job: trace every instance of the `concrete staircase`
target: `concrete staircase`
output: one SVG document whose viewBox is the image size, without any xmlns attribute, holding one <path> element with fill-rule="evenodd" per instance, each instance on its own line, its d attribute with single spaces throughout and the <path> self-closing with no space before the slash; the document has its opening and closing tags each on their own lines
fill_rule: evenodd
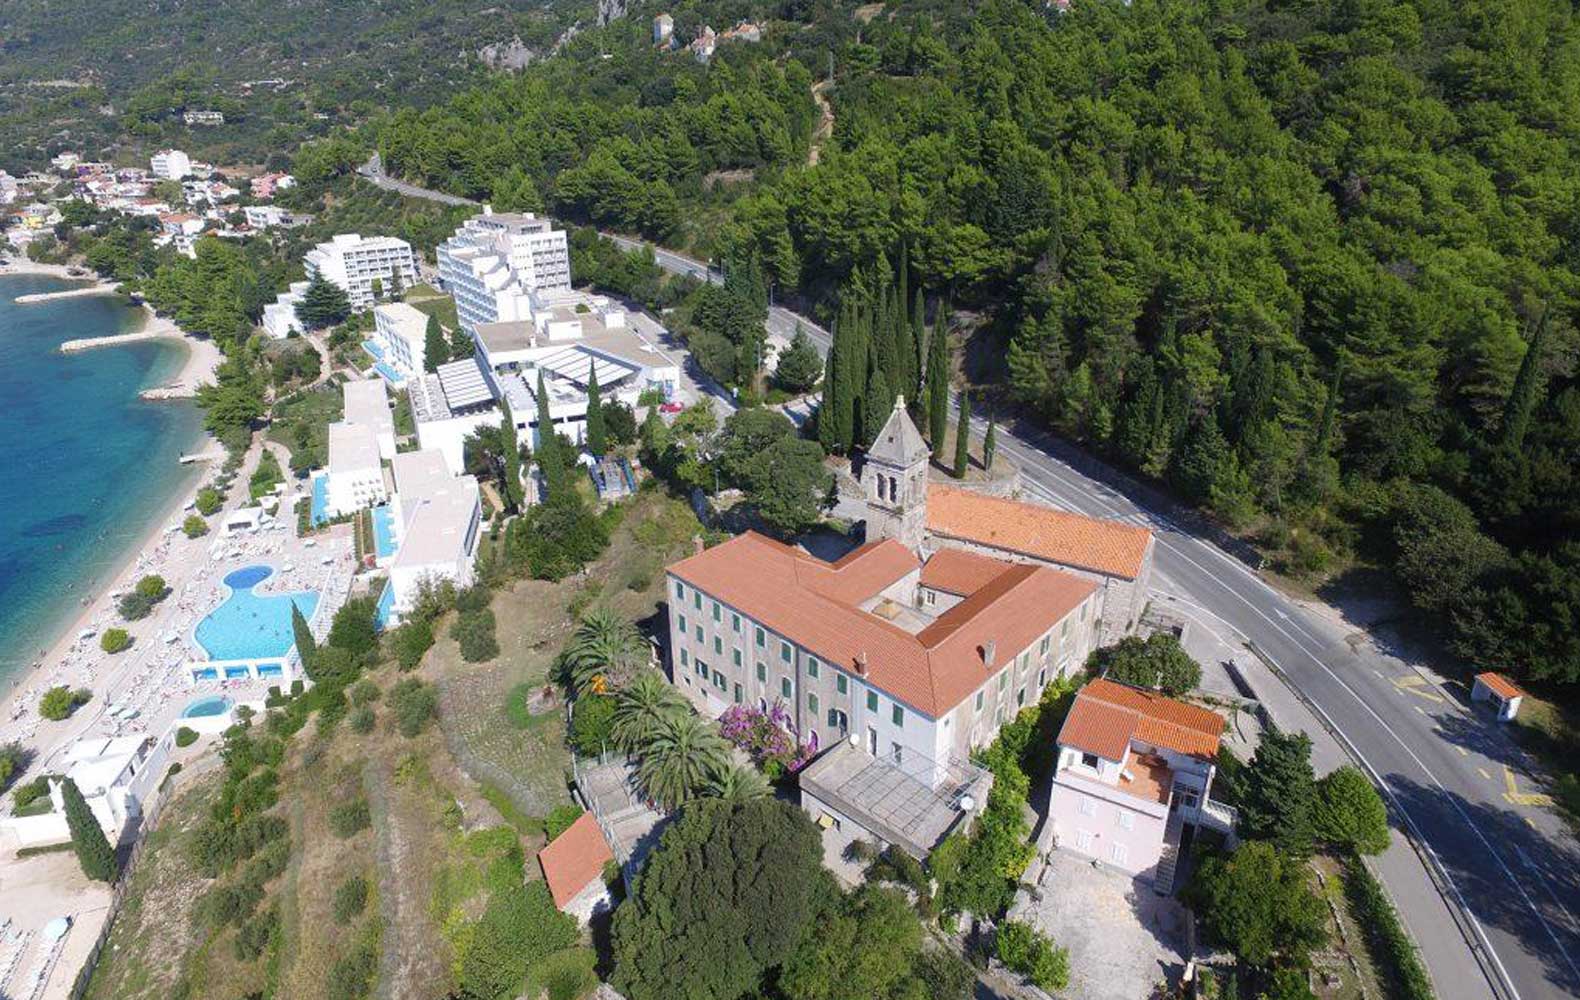
<svg viewBox="0 0 1580 1000">
<path fill-rule="evenodd" d="M 1153 878 L 1153 886 L 1156 893 L 1165 896 L 1170 895 L 1173 891 L 1179 859 L 1184 821 L 1182 811 L 1177 809 L 1170 813 L 1164 832 L 1164 841 L 1160 860 Z"/>
</svg>

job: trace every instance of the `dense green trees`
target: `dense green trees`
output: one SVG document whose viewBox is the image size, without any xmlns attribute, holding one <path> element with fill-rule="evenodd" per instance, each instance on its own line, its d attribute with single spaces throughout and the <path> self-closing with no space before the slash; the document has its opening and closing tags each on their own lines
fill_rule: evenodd
<svg viewBox="0 0 1580 1000">
<path fill-rule="evenodd" d="M 1326 940 L 1326 908 L 1309 887 L 1310 873 L 1301 859 L 1289 857 L 1264 840 L 1247 841 L 1227 857 L 1209 856 L 1187 888 L 1186 896 L 1199 911 L 1208 938 L 1230 949 L 1236 956 L 1252 965 L 1266 967 L 1279 960 L 1297 963 Z"/>
<path fill-rule="evenodd" d="M 1390 839 L 1387 810 L 1379 791 L 1357 767 L 1347 765 L 1328 774 L 1317 782 L 1315 803 L 1313 809 L 1313 827 L 1318 837 L 1331 844 L 1363 854 L 1375 854 L 1387 849 Z"/>
<path fill-rule="evenodd" d="M 818 830 L 800 809 L 769 797 L 738 802 L 710 799 L 689 805 L 668 828 L 633 886 L 630 899 L 615 911 L 613 932 L 614 986 L 632 1000 L 727 1000 L 759 988 L 766 971 L 782 964 L 792 955 L 828 877 L 822 868 Z"/>
<path fill-rule="evenodd" d="M 824 450 L 818 442 L 797 437 L 794 425 L 779 412 L 760 408 L 744 408 L 729 416 L 719 437 L 717 462 L 725 482 L 742 489 L 766 527 L 776 534 L 789 536 L 815 525 L 833 495 L 833 474 L 823 466 Z"/>
<path fill-rule="evenodd" d="M 1312 742 L 1305 734 L 1268 730 L 1263 734 L 1246 772 L 1239 807 L 1240 832 L 1245 836 L 1270 841 L 1281 851 L 1298 858 L 1310 856 L 1315 834 L 1316 783 L 1310 759 Z"/>
<path fill-rule="evenodd" d="M 594 608 L 585 614 L 572 635 L 561 658 L 567 679 L 578 694 L 602 695 L 623 689 L 649 661 L 651 652 L 647 642 L 629 619 L 607 608 Z"/>
<path fill-rule="evenodd" d="M 321 275 L 314 274 L 295 309 L 297 317 L 304 327 L 310 330 L 317 330 L 333 326 L 344 321 L 351 314 L 351 305 L 345 291 Z"/>
<path fill-rule="evenodd" d="M 1172 633 L 1158 632 L 1144 639 L 1138 636 L 1129 636 L 1110 646 L 1095 650 L 1088 658 L 1087 668 L 1118 682 L 1142 688 L 1158 690 L 1169 696 L 1179 696 L 1195 688 L 1201 679 L 1201 667 L 1183 648 Z"/>
<path fill-rule="evenodd" d="M 61 788 L 65 817 L 71 836 L 71 842 L 85 876 L 94 881 L 114 881 L 117 867 L 114 850 L 107 839 L 102 827 L 73 780 L 68 777 L 61 780 Z"/>
</svg>

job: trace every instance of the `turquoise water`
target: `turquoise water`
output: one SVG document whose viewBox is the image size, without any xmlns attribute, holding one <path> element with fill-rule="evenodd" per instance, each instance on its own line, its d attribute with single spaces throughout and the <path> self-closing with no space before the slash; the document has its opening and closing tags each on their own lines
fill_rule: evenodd
<svg viewBox="0 0 1580 1000">
<path fill-rule="evenodd" d="M 182 718 L 197 718 L 217 716 L 225 713 L 231 708 L 233 703 L 230 698 L 215 695 L 198 699 L 188 704 L 182 714 Z"/>
<path fill-rule="evenodd" d="M 373 524 L 375 537 L 376 555 L 381 559 L 395 554 L 396 546 L 394 535 L 394 518 L 392 508 L 387 504 L 381 504 L 372 509 Z"/>
<path fill-rule="evenodd" d="M 79 612 L 81 598 L 98 592 L 150 530 L 165 517 L 176 499 L 194 488 L 201 470 L 177 465 L 177 458 L 201 440 L 201 417 L 191 402 L 143 402 L 137 391 L 167 381 L 179 370 L 186 349 L 169 343 L 135 343 L 62 356 L 56 348 L 67 339 L 120 333 L 135 327 L 141 314 L 108 295 L 23 305 L 13 303 L 17 295 L 77 287 L 76 283 L 29 275 L 0 276 L 0 538 L 0 636 L 0 690 L 10 686 Z"/>
<path fill-rule="evenodd" d="M 232 590 L 228 598 L 199 622 L 195 634 L 197 640 L 213 660 L 245 660 L 252 661 L 284 658 L 294 646 L 291 607 L 293 601 L 304 616 L 311 619 L 319 594 L 310 591 L 259 596 L 253 589 L 274 572 L 268 566 L 250 566 L 231 572 L 222 581 Z M 227 671 L 226 676 L 247 676 L 244 669 L 237 673 Z"/>
</svg>

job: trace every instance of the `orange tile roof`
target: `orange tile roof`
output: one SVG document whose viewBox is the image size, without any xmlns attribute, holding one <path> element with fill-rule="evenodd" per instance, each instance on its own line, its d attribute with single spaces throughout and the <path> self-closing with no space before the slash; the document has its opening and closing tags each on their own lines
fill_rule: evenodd
<svg viewBox="0 0 1580 1000">
<path fill-rule="evenodd" d="M 1224 726 L 1224 719 L 1213 711 L 1104 679 L 1097 679 L 1081 688 L 1060 732 L 1056 742 L 1115 761 L 1121 761 L 1134 740 L 1204 759 L 1216 756 Z"/>
<path fill-rule="evenodd" d="M 1504 700 L 1524 696 L 1523 690 L 1502 674 L 1488 671 L 1479 674 L 1474 678 Z"/>
<path fill-rule="evenodd" d="M 539 852 L 538 860 L 556 906 L 562 909 L 593 880 L 601 878 L 604 866 L 613 859 L 613 854 L 594 816 L 584 812 L 574 823 Z"/>
<path fill-rule="evenodd" d="M 935 553 L 923 567 L 920 580 L 923 586 L 962 596 L 971 595 L 1003 572 L 1009 566 L 1005 561 L 953 548 L 945 548 Z"/>
<path fill-rule="evenodd" d="M 892 539 L 865 546 L 833 565 L 751 531 L 669 566 L 669 574 L 734 607 L 840 669 L 863 677 L 896 699 L 935 718 L 951 710 L 1096 590 L 1096 583 L 1042 566 L 1007 563 L 1000 575 L 915 635 L 857 606 L 916 567 L 915 557 Z M 984 663 L 984 650 L 991 641 L 998 657 L 991 668 Z"/>
<path fill-rule="evenodd" d="M 935 534 L 1003 549 L 1042 560 L 1126 579 L 1139 577 L 1153 537 L 1149 529 L 1061 511 L 1035 504 L 994 497 L 971 491 L 930 484 L 927 496 L 927 529 Z"/>
</svg>

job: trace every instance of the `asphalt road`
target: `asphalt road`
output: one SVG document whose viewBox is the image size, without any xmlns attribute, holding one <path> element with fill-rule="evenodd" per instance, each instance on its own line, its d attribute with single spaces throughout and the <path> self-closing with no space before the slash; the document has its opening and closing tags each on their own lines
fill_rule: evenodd
<svg viewBox="0 0 1580 1000">
<path fill-rule="evenodd" d="M 1201 609 L 1255 648 L 1325 722 L 1385 791 L 1397 823 L 1416 845 L 1416 851 L 1390 850 L 1375 866 L 1419 947 L 1440 999 L 1495 997 L 1525 1000 L 1580 996 L 1580 847 L 1537 787 L 1538 776 L 1525 757 L 1485 714 L 1467 708 L 1459 692 L 1377 650 L 1366 632 L 1331 608 L 1297 601 L 1273 589 L 1249 567 L 1210 538 L 1211 530 L 1186 528 L 1190 515 L 1175 511 L 1167 501 L 1037 429 L 1001 425 L 997 448 L 1019 466 L 1029 491 L 1065 509 L 1147 525 L 1157 534 L 1156 571 L 1191 596 Z M 828 331 L 777 306 L 767 319 L 770 330 L 788 336 L 799 323 L 822 350 L 831 342 Z M 654 247 L 655 260 L 666 270 L 715 281 L 721 278 L 700 262 Z M 383 176 L 376 158 L 359 172 L 381 186 L 420 198 L 438 195 Z M 642 245 L 637 240 L 609 235 L 627 249 Z"/>
</svg>

